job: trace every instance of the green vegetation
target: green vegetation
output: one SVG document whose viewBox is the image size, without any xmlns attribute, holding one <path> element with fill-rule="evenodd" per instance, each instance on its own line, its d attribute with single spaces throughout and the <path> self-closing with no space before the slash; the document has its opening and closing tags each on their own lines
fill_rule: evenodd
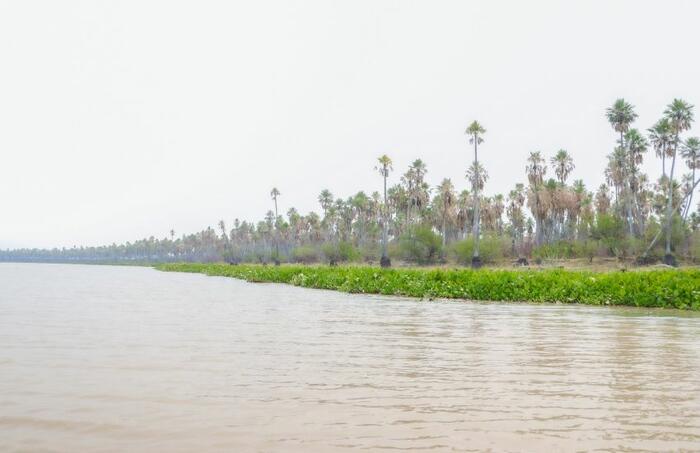
<svg viewBox="0 0 700 453">
<path fill-rule="evenodd" d="M 700 139 L 689 133 L 694 121 L 694 106 L 678 98 L 658 109 L 659 117 L 645 119 L 648 130 L 634 128 L 638 116 L 632 104 L 620 98 L 607 109 L 600 108 L 611 126 L 609 150 L 578 150 L 588 156 L 608 154 L 598 165 L 605 181 L 595 191 L 573 176 L 576 168 L 573 157 L 566 149 L 551 149 L 549 156 L 538 150 L 522 150 L 518 165 L 524 170 L 522 181 L 516 181 L 508 194 L 487 194 L 489 177 L 483 162 L 483 155 L 491 151 L 485 127 L 475 120 L 464 130 L 469 153 L 455 152 L 448 158 L 465 173 L 461 191 L 448 177 L 427 182 L 428 164 L 416 158 L 401 175 L 394 176 L 394 163 L 388 155 L 381 155 L 374 164 L 380 176 L 372 192 L 359 191 L 347 197 L 337 197 L 326 188 L 317 197 L 321 211 L 302 214 L 293 207 L 282 209 L 283 196 L 278 188 L 272 188 L 267 213 L 256 222 L 235 219 L 231 226 L 220 220 L 217 229 L 210 227 L 197 233 L 177 237 L 172 229 L 162 240 L 152 237 L 130 243 L 98 247 L 43 250 L 32 249 L 0 251 L 0 261 L 138 262 L 322 263 L 335 264 L 347 262 L 403 266 L 453 263 L 465 266 L 498 265 L 516 261 L 522 264 L 567 259 L 584 259 L 593 264 L 613 257 L 626 265 L 662 262 L 670 265 L 700 263 L 700 215 L 694 195 L 700 185 Z M 655 175 L 643 172 L 651 150 L 659 162 Z M 490 171 L 498 178 L 498 168 Z"/>
<path fill-rule="evenodd" d="M 495 264 L 501 262 L 505 255 L 504 250 L 508 250 L 508 245 L 503 238 L 491 235 L 486 235 L 481 238 L 479 248 L 479 253 L 482 263 L 487 264 Z M 452 253 L 457 263 L 464 265 L 470 264 L 472 260 L 474 252 L 474 242 L 473 238 L 468 238 L 454 244 L 452 248 Z"/>
<path fill-rule="evenodd" d="M 441 238 L 429 228 L 422 226 L 410 230 L 402 235 L 399 239 L 399 245 L 400 257 L 406 261 L 421 264 L 428 264 L 436 262 L 440 256 L 442 251 Z"/>
<path fill-rule="evenodd" d="M 232 277 L 254 282 L 276 282 L 311 288 L 327 289 L 353 293 L 396 295 L 426 298 L 454 298 L 476 300 L 577 303 L 596 305 L 622 305 L 642 307 L 658 307 L 700 310 L 700 269 L 594 273 L 585 271 L 545 270 L 387 269 L 369 267 L 274 266 L 182 263 L 178 264 L 163 264 L 156 266 L 158 270 L 200 273 L 208 275 Z"/>
</svg>

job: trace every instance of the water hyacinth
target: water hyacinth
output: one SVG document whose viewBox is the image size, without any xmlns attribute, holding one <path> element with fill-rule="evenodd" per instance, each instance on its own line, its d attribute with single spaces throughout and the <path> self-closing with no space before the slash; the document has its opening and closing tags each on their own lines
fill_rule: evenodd
<svg viewBox="0 0 700 453">
<path fill-rule="evenodd" d="M 434 269 L 384 269 L 368 267 L 277 266 L 184 263 L 157 265 L 158 270 L 200 273 L 215 276 L 226 276 L 253 282 L 265 282 L 284 283 L 302 287 L 335 290 L 346 292 L 405 296 L 423 298 L 443 298 L 495 301 L 570 303 L 598 305 L 619 305 L 643 307 L 657 307 L 700 310 L 700 269 L 593 273 L 589 271 L 548 270 Z"/>
</svg>

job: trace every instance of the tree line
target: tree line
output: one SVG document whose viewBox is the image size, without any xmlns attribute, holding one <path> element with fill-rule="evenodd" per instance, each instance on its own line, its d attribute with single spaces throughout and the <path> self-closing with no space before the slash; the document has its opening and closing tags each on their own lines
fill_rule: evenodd
<svg viewBox="0 0 700 453">
<path fill-rule="evenodd" d="M 700 138 L 687 135 L 694 121 L 694 106 L 678 98 L 667 105 L 658 121 L 644 131 L 633 127 L 638 117 L 633 105 L 620 98 L 605 112 L 611 127 L 611 152 L 607 157 L 604 183 L 591 191 L 581 179 L 570 181 L 576 163 L 564 148 L 547 156 L 540 151 L 531 151 L 524 160 L 525 179 L 506 194 L 486 195 L 490 175 L 479 159 L 480 147 L 487 139 L 487 131 L 477 120 L 464 130 L 469 144 L 473 149 L 473 159 L 465 172 L 466 188 L 459 191 L 448 177 L 432 188 L 426 181 L 428 166 L 422 159 L 414 160 L 393 185 L 388 183 L 394 176 L 393 161 L 386 154 L 377 159 L 375 168 L 382 180 L 382 192 L 359 192 L 343 200 L 326 188 L 318 194 L 319 211 L 302 214 L 292 207 L 283 216 L 277 211 L 283 193 L 275 187 L 270 192 L 271 205 L 264 218 L 256 222 L 236 219 L 229 227 L 221 220 L 217 227 L 177 237 L 173 230 L 164 239 L 150 238 L 110 246 L 61 249 L 24 249 L 0 251 L 0 260 L 21 261 L 134 262 L 216 261 L 239 262 L 329 262 L 360 261 L 390 266 L 392 260 L 422 264 L 454 262 L 475 267 L 508 259 L 524 264 L 533 259 L 614 257 L 646 263 L 660 261 L 673 266 L 680 260 L 700 259 L 700 213 L 693 207 L 694 195 L 700 182 Z M 652 152 L 660 172 L 653 177 L 642 172 L 642 165 Z"/>
</svg>

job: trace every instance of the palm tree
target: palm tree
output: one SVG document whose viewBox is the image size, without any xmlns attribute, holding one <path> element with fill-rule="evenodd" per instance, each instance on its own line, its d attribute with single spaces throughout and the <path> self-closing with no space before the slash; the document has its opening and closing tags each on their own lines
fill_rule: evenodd
<svg viewBox="0 0 700 453">
<path fill-rule="evenodd" d="M 630 198 L 631 214 L 637 227 L 637 231 L 641 236 L 643 221 L 640 217 L 640 210 L 638 198 L 638 193 L 641 188 L 642 184 L 639 172 L 639 167 L 643 162 L 643 155 L 647 152 L 648 142 L 640 132 L 636 129 L 630 129 L 625 135 L 625 139 L 627 144 L 628 158 L 628 188 L 630 192 Z"/>
<path fill-rule="evenodd" d="M 274 206 L 275 210 L 274 212 L 275 218 L 275 222 L 274 222 L 276 234 L 275 235 L 275 257 L 274 261 L 277 266 L 279 263 L 279 232 L 277 227 L 278 211 L 278 206 L 277 199 L 281 194 L 279 190 L 274 186 L 270 193 L 271 197 L 274 201 Z"/>
<path fill-rule="evenodd" d="M 616 100 L 612 107 L 607 109 L 606 115 L 609 122 L 615 131 L 619 132 L 620 136 L 619 143 L 620 154 L 625 154 L 626 150 L 624 138 L 629 129 L 630 124 L 639 116 L 634 111 L 633 106 L 621 98 Z M 626 164 L 620 167 L 621 182 L 620 187 L 624 207 L 625 207 L 630 234 L 633 234 L 633 219 L 628 176 L 626 170 Z"/>
<path fill-rule="evenodd" d="M 278 198 L 281 194 L 279 190 L 275 187 L 274 186 L 270 193 L 272 200 L 273 198 L 275 210 L 275 218 L 279 217 L 278 216 L 278 209 L 277 200 Z"/>
<path fill-rule="evenodd" d="M 470 208 L 472 197 L 468 190 L 464 189 L 459 193 L 457 201 L 457 222 L 459 226 L 461 238 L 466 238 L 468 234 L 469 230 L 468 226 L 472 217 L 473 213 Z"/>
<path fill-rule="evenodd" d="M 480 182 L 485 182 L 487 176 L 480 173 L 483 169 L 478 162 L 478 145 L 484 142 L 483 135 L 487 132 L 475 119 L 468 127 L 464 133 L 469 136 L 469 143 L 474 145 L 474 162 L 470 168 L 471 176 L 469 171 L 466 173 L 471 180 L 474 199 L 474 221 L 473 225 L 474 245 L 472 260 L 472 267 L 475 268 L 481 267 L 481 260 L 479 254 L 480 215 L 480 203 L 479 194 Z M 483 184 L 480 185 L 483 189 Z"/>
<path fill-rule="evenodd" d="M 528 179 L 530 185 L 529 204 L 535 218 L 535 233 L 536 237 L 535 241 L 537 245 L 541 245 L 544 239 L 543 222 L 546 209 L 543 205 L 540 195 L 547 169 L 544 159 L 539 151 L 531 152 L 527 160 L 526 171 Z"/>
<path fill-rule="evenodd" d="M 559 181 L 563 185 L 565 185 L 566 180 L 576 166 L 573 163 L 573 159 L 566 150 L 560 149 L 554 157 L 550 161 L 554 169 L 554 171 Z"/>
<path fill-rule="evenodd" d="M 647 140 L 642 136 L 638 130 L 633 128 L 628 131 L 625 135 L 625 139 L 627 143 L 629 157 L 631 166 L 635 166 L 640 165 L 643 161 L 643 154 L 646 153 L 648 146 Z M 635 170 L 637 169 L 633 168 L 631 169 Z"/>
<path fill-rule="evenodd" d="M 648 129 L 649 137 L 650 141 L 656 152 L 656 156 L 662 158 L 662 175 L 666 177 L 666 157 L 672 156 L 674 139 L 671 129 L 670 121 L 666 118 L 661 118 L 653 127 Z"/>
<path fill-rule="evenodd" d="M 326 238 L 329 239 L 332 231 L 332 223 L 329 217 L 329 213 L 332 209 L 334 200 L 333 194 L 327 189 L 325 189 L 319 194 L 318 201 L 320 204 L 323 211 L 323 218 L 321 221 L 321 226 L 322 230 L 325 229 L 326 233 Z"/>
<path fill-rule="evenodd" d="M 378 166 L 374 168 L 378 170 L 383 179 L 384 205 L 382 211 L 382 222 L 383 226 L 382 233 L 382 255 L 380 261 L 381 267 L 390 267 L 391 263 L 389 258 L 387 249 L 388 237 L 388 210 L 387 187 L 387 179 L 389 174 L 393 169 L 392 160 L 385 154 L 378 158 Z"/>
<path fill-rule="evenodd" d="M 454 191 L 454 186 L 449 178 L 445 178 L 437 188 L 438 196 L 440 200 L 440 210 L 442 225 L 442 245 L 445 246 L 447 241 L 447 221 L 450 216 L 451 218 L 451 212 L 455 203 L 456 199 Z"/>
<path fill-rule="evenodd" d="M 229 249 L 229 239 L 227 235 L 225 222 L 222 218 L 218 223 L 219 230 L 221 231 L 221 239 L 223 243 L 223 254 L 224 258 L 228 260 L 229 258 Z"/>
<path fill-rule="evenodd" d="M 323 210 L 324 214 L 324 218 L 326 217 L 329 209 L 332 205 L 334 200 L 333 195 L 328 189 L 323 189 L 318 198 L 318 202 L 319 202 Z"/>
<path fill-rule="evenodd" d="M 638 116 L 634 111 L 634 107 L 623 99 L 619 98 L 615 102 L 612 107 L 607 109 L 606 114 L 607 118 L 614 130 L 620 133 L 620 147 L 624 149 L 624 135 L 628 130 L 630 125 Z"/>
<path fill-rule="evenodd" d="M 523 213 L 522 208 L 525 202 L 525 191 L 523 183 L 517 183 L 514 189 L 509 192 L 508 197 L 508 205 L 506 209 L 506 213 L 510 223 L 512 238 L 512 251 L 513 255 L 520 254 L 521 246 L 523 238 L 525 225 L 525 217 Z M 524 264 L 525 260 L 519 262 Z M 522 257 L 518 256 L 519 260 Z"/>
<path fill-rule="evenodd" d="M 675 259 L 671 253 L 671 232 L 673 208 L 673 192 L 672 188 L 678 145 L 680 141 L 680 133 L 689 129 L 694 117 L 693 110 L 693 106 L 680 99 L 674 99 L 672 103 L 668 105 L 664 113 L 665 117 L 669 120 L 671 127 L 671 131 L 674 137 L 672 161 L 669 175 L 668 190 L 668 197 L 666 209 L 666 242 L 664 262 L 669 265 L 676 265 Z"/>
<path fill-rule="evenodd" d="M 690 137 L 685 142 L 681 150 L 681 155 L 686 161 L 687 165 L 692 171 L 690 191 L 688 196 L 689 198 L 686 204 L 685 210 L 683 214 L 683 220 L 686 220 L 692 205 L 693 195 L 696 182 L 696 171 L 700 166 L 700 138 L 696 137 Z"/>
<path fill-rule="evenodd" d="M 428 187 L 424 180 L 427 170 L 426 164 L 420 159 L 416 159 L 411 164 L 403 179 L 407 186 L 408 203 L 407 208 L 407 216 L 406 221 L 409 227 L 412 221 L 411 207 L 415 206 L 420 217 L 421 209 L 428 203 Z"/>
</svg>

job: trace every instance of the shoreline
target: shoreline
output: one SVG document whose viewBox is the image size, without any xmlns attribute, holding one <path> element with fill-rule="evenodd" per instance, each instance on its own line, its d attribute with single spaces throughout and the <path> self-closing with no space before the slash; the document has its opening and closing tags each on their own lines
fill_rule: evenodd
<svg viewBox="0 0 700 453">
<path fill-rule="evenodd" d="M 286 265 L 276 266 L 186 263 L 153 265 L 156 270 L 171 272 L 184 272 L 235 278 L 251 282 L 283 283 L 301 287 L 323 289 L 351 293 L 412 297 L 423 299 L 467 300 L 489 302 L 571 304 L 602 306 L 624 306 L 642 308 L 664 308 L 696 311 L 700 310 L 700 270 L 694 269 L 653 270 L 618 272 L 573 271 L 560 269 L 530 270 L 413 269 L 399 268 L 385 269 L 370 267 L 341 267 Z"/>
</svg>

